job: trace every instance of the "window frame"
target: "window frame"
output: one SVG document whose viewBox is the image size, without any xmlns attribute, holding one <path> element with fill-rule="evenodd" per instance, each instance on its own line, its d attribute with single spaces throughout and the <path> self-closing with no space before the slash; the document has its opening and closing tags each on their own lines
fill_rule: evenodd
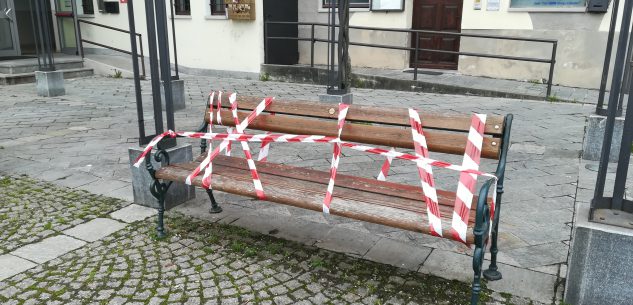
<svg viewBox="0 0 633 305">
<path fill-rule="evenodd" d="M 513 0 L 509 0 L 507 5 L 507 10 L 510 12 L 586 12 L 588 0 L 585 0 L 583 5 L 575 6 L 564 6 L 558 7 L 554 6 L 548 7 L 541 6 L 521 7 L 513 7 L 512 4 Z"/>
<path fill-rule="evenodd" d="M 77 6 L 77 8 L 81 7 L 81 14 L 77 14 L 80 16 L 94 16 L 95 14 L 95 10 L 94 1 L 92 0 L 75 0 L 75 2 Z M 87 3 L 91 4 L 89 6 L 92 10 L 92 12 L 88 13 L 87 13 L 85 8 Z"/>
<path fill-rule="evenodd" d="M 224 1 L 225 0 L 209 0 L 209 16 L 226 16 L 227 12 L 226 5 Z M 222 3 L 221 7 L 223 8 L 221 12 L 216 11 L 215 12 L 214 7 L 217 8 L 219 4 L 217 3 L 213 4 L 218 1 Z"/>
<path fill-rule="evenodd" d="M 365 8 L 369 9 L 370 7 L 370 0 L 367 0 L 367 2 L 366 4 L 360 3 L 350 3 L 350 8 L 358 8 L 365 9 Z M 321 8 L 330 8 L 333 6 L 330 4 L 331 2 L 331 0 L 330 1 L 326 0 L 319 0 L 321 3 Z M 325 2 L 330 2 L 328 3 Z"/>
<path fill-rule="evenodd" d="M 174 6 L 173 8 L 175 17 L 176 16 L 191 16 L 191 11 L 190 0 L 174 0 Z M 183 10 L 180 10 L 179 7 L 183 7 Z M 188 10 L 186 9 L 188 6 Z"/>
</svg>

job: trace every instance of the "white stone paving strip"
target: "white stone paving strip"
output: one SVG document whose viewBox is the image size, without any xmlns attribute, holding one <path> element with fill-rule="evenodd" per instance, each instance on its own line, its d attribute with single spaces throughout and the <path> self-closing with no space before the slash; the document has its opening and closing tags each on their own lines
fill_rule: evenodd
<svg viewBox="0 0 633 305">
<path fill-rule="evenodd" d="M 128 223 L 144 220 L 155 215 L 157 210 L 135 204 L 131 205 L 111 213 L 109 218 L 97 218 L 64 231 L 62 235 L 55 236 L 47 238 L 39 242 L 27 245 L 17 249 L 9 254 L 0 255 L 0 281 L 4 280 L 32 268 L 49 261 L 69 252 L 77 249 L 87 244 L 87 242 L 93 242 L 101 239 L 126 227 Z"/>
<path fill-rule="evenodd" d="M 37 266 L 37 264 L 28 260 L 9 254 L 0 255 L 0 281 L 11 277 L 15 275 Z"/>
<path fill-rule="evenodd" d="M 63 231 L 63 233 L 69 236 L 85 241 L 89 242 L 93 242 L 103 238 L 111 234 L 124 228 L 126 224 L 120 222 L 112 219 L 104 218 L 97 218 L 82 224 L 76 226 L 67 230 Z"/>
<path fill-rule="evenodd" d="M 66 253 L 81 247 L 86 244 L 86 242 L 64 235 L 58 235 L 43 240 L 39 242 L 21 247 L 10 253 L 16 256 L 41 264 L 56 258 Z"/>
<path fill-rule="evenodd" d="M 155 216 L 157 212 L 155 209 L 143 206 L 136 204 L 132 204 L 128 206 L 116 211 L 111 213 L 110 216 L 111 218 L 122 221 L 126 223 L 131 223 L 147 219 L 149 217 Z"/>
</svg>

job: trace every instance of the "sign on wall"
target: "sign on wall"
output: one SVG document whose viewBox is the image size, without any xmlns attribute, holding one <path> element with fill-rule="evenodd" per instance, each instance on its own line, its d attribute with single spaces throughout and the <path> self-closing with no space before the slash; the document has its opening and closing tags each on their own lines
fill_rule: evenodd
<svg viewBox="0 0 633 305">
<path fill-rule="evenodd" d="M 371 0 L 370 9 L 372 11 L 403 11 L 404 9 L 404 0 Z"/>
</svg>

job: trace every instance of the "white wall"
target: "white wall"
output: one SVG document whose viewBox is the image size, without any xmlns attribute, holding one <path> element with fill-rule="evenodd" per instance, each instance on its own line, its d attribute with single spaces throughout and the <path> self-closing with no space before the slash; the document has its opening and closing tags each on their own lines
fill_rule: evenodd
<svg viewBox="0 0 633 305">
<path fill-rule="evenodd" d="M 235 21 L 215 16 L 209 17 L 209 9 L 208 0 L 191 0 L 191 16 L 176 16 L 175 22 L 178 59 L 179 65 L 190 68 L 258 73 L 264 57 L 263 48 L 263 25 L 262 0 L 256 0 L 256 20 L 248 21 Z M 109 45 L 126 50 L 130 50 L 130 42 L 127 34 L 83 24 L 82 29 L 82 35 L 85 39 Z M 129 30 L 127 15 L 127 4 L 120 4 L 120 14 L 101 14 L 97 9 L 95 0 L 95 16 L 86 20 Z M 149 55 L 147 40 L 147 29 L 145 19 L 144 1 L 134 1 L 135 16 L 137 32 L 143 35 L 143 44 L 145 55 Z M 171 60 L 173 64 L 173 53 L 170 49 Z M 96 47 L 88 44 L 83 47 Z M 171 26 L 169 25 L 170 36 L 171 38 Z"/>
<path fill-rule="evenodd" d="M 408 52 L 395 50 L 389 50 L 356 46 L 350 46 L 350 54 L 352 65 L 360 67 L 370 67 L 400 69 L 408 67 Z M 350 16 L 350 26 L 363 26 L 407 29 L 411 27 L 411 8 L 413 0 L 405 0 L 405 10 L 401 12 L 372 12 L 367 9 L 351 9 Z M 407 34 L 390 32 L 359 30 L 350 29 L 350 41 L 354 42 L 380 44 L 398 46 L 408 46 L 410 42 Z M 298 17 L 300 22 L 310 22 L 327 23 L 327 10 L 321 7 L 321 0 L 299 0 L 299 13 Z M 327 64 L 327 47 L 323 41 L 315 44 L 315 64 Z M 310 64 L 310 42 L 299 42 L 300 64 Z M 326 27 L 317 27 L 315 33 L 316 38 L 327 39 Z M 299 36 L 303 38 L 310 38 L 310 27 L 304 26 L 299 28 Z"/>
</svg>

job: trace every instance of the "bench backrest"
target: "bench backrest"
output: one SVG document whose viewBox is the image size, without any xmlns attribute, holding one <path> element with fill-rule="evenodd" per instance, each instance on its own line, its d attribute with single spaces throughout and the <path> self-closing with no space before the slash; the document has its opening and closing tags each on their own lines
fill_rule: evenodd
<svg viewBox="0 0 633 305">
<path fill-rule="evenodd" d="M 269 107 L 249 125 L 248 129 L 292 134 L 337 136 L 338 105 L 333 104 L 326 104 L 317 102 L 275 99 Z M 389 108 L 361 105 L 350 105 L 341 138 L 341 140 L 372 145 L 379 145 L 398 148 L 413 149 L 413 144 L 408 112 L 406 108 Z M 430 151 L 450 154 L 463 155 L 465 150 L 471 119 L 471 115 L 461 115 L 443 114 L 428 112 L 420 112 L 424 132 L 427 139 L 427 144 Z M 497 115 L 487 115 L 481 158 L 499 159 L 501 150 L 504 127 L 504 117 Z M 241 122 L 261 102 L 262 98 L 242 96 L 238 97 L 238 115 Z M 227 95 L 223 95 L 221 117 L 223 126 L 234 126 L 234 121 L 230 110 L 230 106 Z M 208 110 L 205 117 L 206 122 L 210 123 Z M 215 112 L 213 118 L 213 123 L 218 124 Z"/>
</svg>

